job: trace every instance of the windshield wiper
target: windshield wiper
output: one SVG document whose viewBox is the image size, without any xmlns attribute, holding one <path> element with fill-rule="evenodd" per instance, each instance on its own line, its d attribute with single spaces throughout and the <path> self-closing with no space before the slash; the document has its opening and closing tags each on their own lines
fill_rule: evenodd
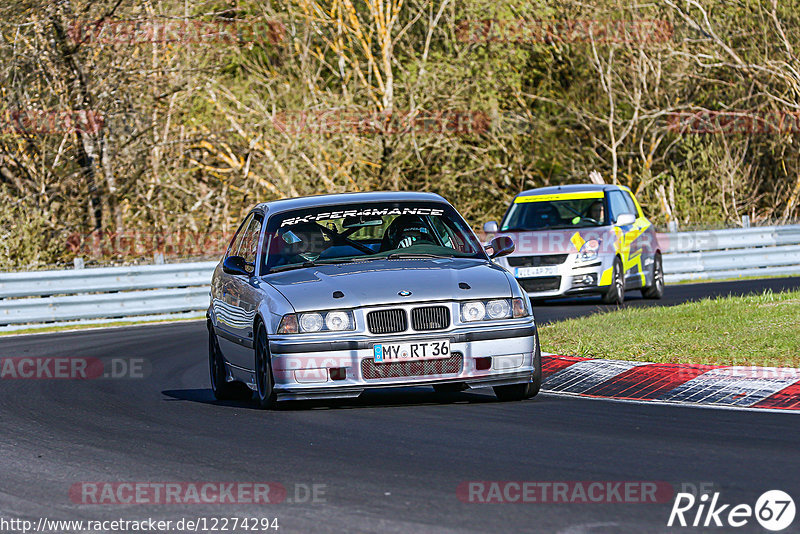
<svg viewBox="0 0 800 534">
<path fill-rule="evenodd" d="M 296 269 L 316 266 L 315 262 L 309 260 L 305 262 L 301 263 L 282 265 L 273 267 L 269 269 L 268 273 L 274 273 L 286 271 Z"/>
<path fill-rule="evenodd" d="M 310 260 L 300 263 L 277 266 L 270 269 L 267 273 L 273 273 L 286 271 L 295 269 L 312 267 L 322 265 L 326 265 L 342 263 L 353 263 L 357 261 L 352 258 L 330 258 L 332 259 L 318 260 L 314 261 Z"/>
<path fill-rule="evenodd" d="M 346 258 L 334 258 L 314 261 L 308 260 L 302 263 L 291 264 L 272 267 L 268 272 L 268 274 L 303 268 L 313 267 L 321 265 L 326 265 L 344 263 L 362 263 L 384 259 L 412 259 L 435 258 L 453 258 L 453 255 L 425 253 L 401 252 L 397 252 L 384 256 L 377 256 Z"/>
<path fill-rule="evenodd" d="M 405 259 L 428 258 L 450 258 L 454 257 L 451 253 L 450 255 L 442 254 L 422 253 L 406 252 L 394 252 L 384 257 L 387 259 Z"/>
</svg>

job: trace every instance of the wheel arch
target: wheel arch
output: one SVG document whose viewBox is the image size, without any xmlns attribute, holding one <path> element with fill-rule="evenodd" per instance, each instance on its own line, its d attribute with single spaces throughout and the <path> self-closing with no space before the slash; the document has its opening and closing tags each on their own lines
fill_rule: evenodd
<svg viewBox="0 0 800 534">
<path fill-rule="evenodd" d="M 255 343 L 255 338 L 257 334 L 259 326 L 265 326 L 265 330 L 267 324 L 260 312 L 256 312 L 253 322 L 253 339 Z M 267 328 L 267 335 L 269 338 L 269 332 Z"/>
</svg>

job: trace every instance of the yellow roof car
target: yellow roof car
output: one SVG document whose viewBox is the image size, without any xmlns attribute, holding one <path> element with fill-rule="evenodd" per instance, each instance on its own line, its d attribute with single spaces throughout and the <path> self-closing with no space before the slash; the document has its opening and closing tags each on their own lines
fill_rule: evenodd
<svg viewBox="0 0 800 534">
<path fill-rule="evenodd" d="M 568 185 L 534 189 L 522 192 L 515 197 L 499 225 L 494 220 L 484 224 L 484 231 L 490 234 L 508 235 L 516 244 L 514 253 L 494 260 L 514 275 L 532 299 L 542 299 L 582 294 L 600 294 L 605 303 L 622 304 L 627 290 L 640 289 L 644 298 L 659 299 L 665 290 L 661 254 L 654 229 L 628 187 L 613 185 Z"/>
</svg>

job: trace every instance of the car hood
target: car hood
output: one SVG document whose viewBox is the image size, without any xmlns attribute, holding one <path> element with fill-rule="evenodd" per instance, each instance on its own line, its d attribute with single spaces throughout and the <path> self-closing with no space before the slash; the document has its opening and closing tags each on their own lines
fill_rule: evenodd
<svg viewBox="0 0 800 534">
<path fill-rule="evenodd" d="M 363 306 L 459 299 L 511 297 L 511 287 L 505 270 L 489 262 L 472 259 L 436 258 L 432 259 L 406 259 L 376 260 L 354 264 L 323 265 L 266 275 L 262 278 L 287 298 L 297 312 L 335 308 L 353 308 Z M 345 295 L 339 298 L 332 297 L 337 290 Z M 406 291 L 412 293 L 404 298 L 398 294 Z M 460 287 L 462 283 L 468 285 L 468 290 Z"/>
<path fill-rule="evenodd" d="M 552 254 L 565 254 L 576 253 L 585 241 L 597 239 L 603 242 L 610 240 L 613 244 L 614 238 L 611 226 L 595 227 L 568 229 L 528 231 L 501 232 L 497 234 L 510 237 L 515 242 L 515 250 L 510 256 L 522 256 Z"/>
</svg>

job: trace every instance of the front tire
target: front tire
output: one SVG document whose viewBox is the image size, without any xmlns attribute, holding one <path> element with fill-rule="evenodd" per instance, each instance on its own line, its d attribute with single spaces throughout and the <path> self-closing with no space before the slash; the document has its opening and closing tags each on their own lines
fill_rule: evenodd
<svg viewBox="0 0 800 534">
<path fill-rule="evenodd" d="M 256 402 L 259 408 L 271 410 L 277 408 L 277 395 L 274 389 L 274 382 L 271 365 L 271 360 L 266 332 L 263 324 L 258 324 L 255 347 Z"/>
<path fill-rule="evenodd" d="M 603 294 L 602 299 L 603 303 L 608 304 L 614 304 L 619 305 L 623 304 L 625 296 L 625 284 L 624 275 L 621 262 L 618 257 L 614 259 L 613 270 L 611 285 L 605 294 Z"/>
<path fill-rule="evenodd" d="M 541 354 L 539 340 L 537 331 L 536 336 L 536 344 L 534 354 L 534 373 L 531 381 L 527 383 L 492 387 L 497 398 L 502 402 L 526 400 L 535 397 L 541 389 L 542 377 Z"/>
<path fill-rule="evenodd" d="M 214 333 L 212 324 L 208 322 L 209 340 L 209 365 L 211 389 L 214 396 L 217 400 L 233 400 L 238 398 L 240 394 L 240 390 L 235 383 L 228 382 L 225 363 L 218 342 Z"/>
<path fill-rule="evenodd" d="M 643 297 L 646 299 L 660 299 L 663 297 L 665 285 L 661 253 L 657 253 L 655 256 L 653 266 L 653 285 L 643 288 L 641 292 Z"/>
</svg>

